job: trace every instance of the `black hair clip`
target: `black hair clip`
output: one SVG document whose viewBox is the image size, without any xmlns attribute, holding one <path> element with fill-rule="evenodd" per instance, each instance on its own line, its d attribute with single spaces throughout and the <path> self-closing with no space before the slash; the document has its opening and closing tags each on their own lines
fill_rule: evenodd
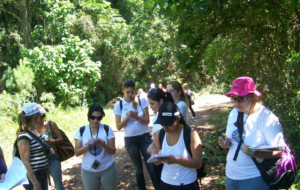
<svg viewBox="0 0 300 190">
<path fill-rule="evenodd" d="M 26 112 L 22 111 L 23 115 L 25 115 L 25 113 Z"/>
</svg>

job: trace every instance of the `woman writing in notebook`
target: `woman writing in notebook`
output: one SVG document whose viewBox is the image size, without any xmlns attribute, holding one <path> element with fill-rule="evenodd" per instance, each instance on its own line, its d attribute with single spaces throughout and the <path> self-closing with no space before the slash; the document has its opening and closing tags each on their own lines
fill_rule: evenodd
<svg viewBox="0 0 300 190">
<path fill-rule="evenodd" d="M 201 168 L 202 164 L 202 144 L 200 138 L 198 134 L 195 130 L 189 128 L 186 124 L 179 110 L 178 106 L 174 103 L 170 102 L 166 102 L 160 106 L 158 116 L 155 124 L 160 124 L 163 128 L 155 134 L 154 142 L 157 149 L 161 151 L 161 155 L 171 155 L 164 157 L 158 158 L 158 161 L 154 162 L 157 165 L 164 163 L 163 169 L 161 175 L 160 189 L 165 190 L 182 190 L 186 189 L 193 190 L 199 190 L 199 186 L 197 180 L 197 176 L 196 169 Z M 189 148 L 190 146 L 190 152 L 187 148 L 187 145 L 185 144 L 184 135 L 185 130 L 189 131 L 190 141 Z M 165 133 L 161 142 L 160 134 L 164 132 Z"/>
</svg>

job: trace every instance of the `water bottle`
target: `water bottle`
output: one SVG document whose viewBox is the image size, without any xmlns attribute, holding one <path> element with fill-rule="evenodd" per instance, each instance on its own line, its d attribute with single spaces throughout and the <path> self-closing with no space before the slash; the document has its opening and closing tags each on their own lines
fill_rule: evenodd
<svg viewBox="0 0 300 190">
<path fill-rule="evenodd" d="M 45 143 L 48 139 L 48 132 L 46 132 L 43 136 L 43 137 L 45 141 Z"/>
</svg>

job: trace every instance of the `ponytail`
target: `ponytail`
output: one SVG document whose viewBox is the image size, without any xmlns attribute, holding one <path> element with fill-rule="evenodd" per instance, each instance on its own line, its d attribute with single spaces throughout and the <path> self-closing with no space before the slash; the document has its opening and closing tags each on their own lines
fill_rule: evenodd
<svg viewBox="0 0 300 190">
<path fill-rule="evenodd" d="M 170 92 L 166 92 L 165 95 L 164 104 L 166 102 L 170 102 L 174 103 L 173 97 L 172 96 Z"/>
</svg>

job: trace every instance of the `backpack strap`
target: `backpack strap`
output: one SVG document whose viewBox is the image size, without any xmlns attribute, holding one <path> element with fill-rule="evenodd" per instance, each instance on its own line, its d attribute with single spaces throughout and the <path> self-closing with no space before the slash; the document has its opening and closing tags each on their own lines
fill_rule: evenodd
<svg viewBox="0 0 300 190">
<path fill-rule="evenodd" d="M 164 129 L 162 128 L 159 132 L 159 139 L 160 145 L 160 149 L 162 149 L 162 144 L 164 139 L 165 133 Z"/>
<path fill-rule="evenodd" d="M 45 156 L 48 157 L 50 152 L 50 148 L 52 147 L 50 147 L 43 141 L 29 130 L 27 131 L 28 135 L 29 135 L 34 139 L 42 146 Z"/>
<path fill-rule="evenodd" d="M 186 148 L 192 158 L 192 154 L 190 146 L 191 139 L 190 135 L 191 131 L 191 128 L 189 127 L 190 126 L 184 125 L 183 130 L 184 134 L 183 139 L 184 137 L 184 141 Z"/>
<path fill-rule="evenodd" d="M 103 124 L 104 128 L 106 132 L 107 137 L 108 136 L 109 126 L 105 124 Z"/>
<path fill-rule="evenodd" d="M 122 100 L 118 101 L 120 102 L 120 109 L 122 112 L 123 107 L 122 102 Z"/>
<path fill-rule="evenodd" d="M 243 123 L 244 112 L 238 112 L 237 120 L 236 124 L 235 122 L 234 124 L 238 129 L 240 140 L 234 156 L 233 160 L 236 161 L 238 155 L 242 144 L 243 144 L 243 129 L 244 121 Z"/>
<path fill-rule="evenodd" d="M 82 138 L 83 133 L 85 130 L 85 126 L 81 126 L 83 127 L 80 127 L 80 135 Z"/>
<path fill-rule="evenodd" d="M 53 130 L 51 123 L 51 121 L 48 121 L 47 125 L 49 125 L 52 133 L 53 138 L 56 139 L 56 136 L 54 131 Z"/>
<path fill-rule="evenodd" d="M 140 96 L 136 96 L 138 97 L 138 102 L 141 107 L 141 103 Z"/>
<path fill-rule="evenodd" d="M 83 133 L 85 130 L 85 126 L 80 127 L 80 131 L 79 129 L 80 133 L 81 138 L 83 134 Z M 105 124 L 103 124 L 105 130 L 108 137 L 109 126 Z"/>
</svg>

